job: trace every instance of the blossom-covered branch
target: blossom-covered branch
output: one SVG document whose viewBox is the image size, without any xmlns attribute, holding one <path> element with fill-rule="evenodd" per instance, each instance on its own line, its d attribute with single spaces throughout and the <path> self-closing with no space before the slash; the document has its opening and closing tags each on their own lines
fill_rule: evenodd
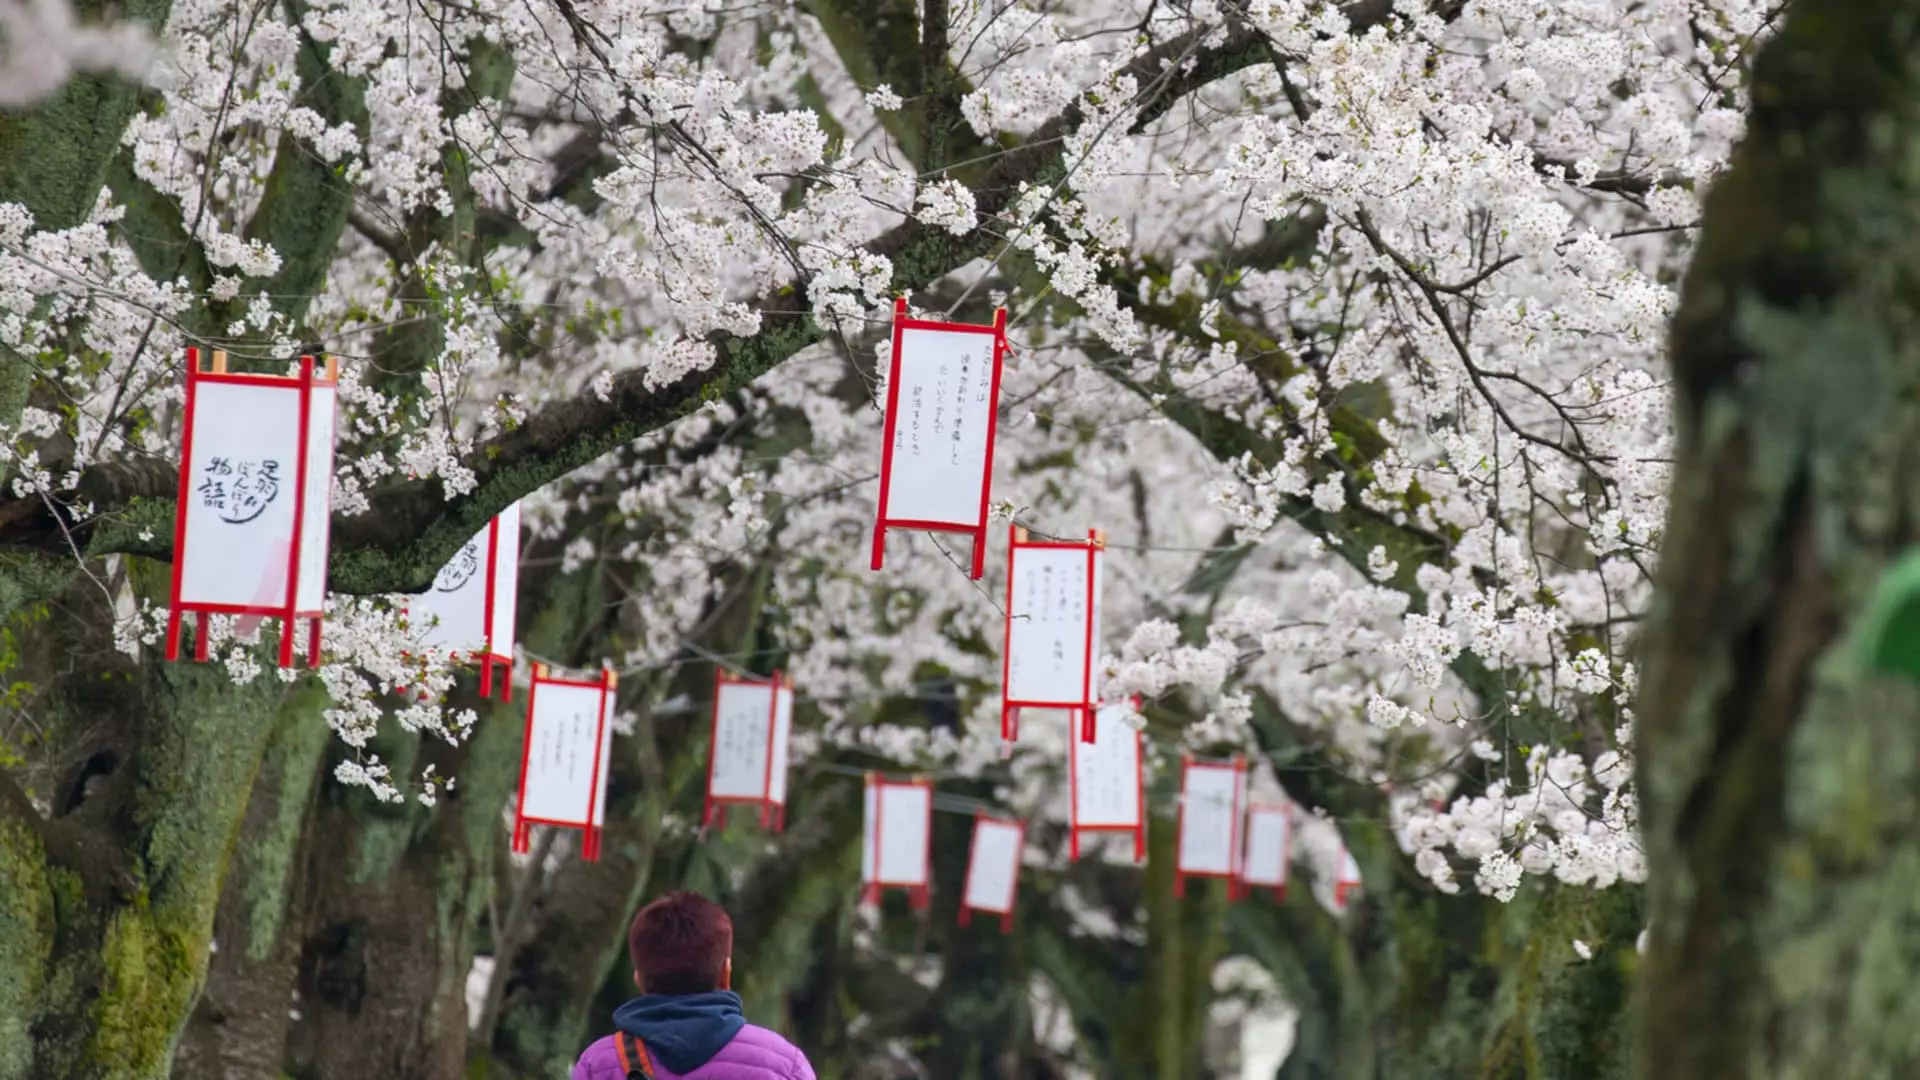
<svg viewBox="0 0 1920 1080">
<path fill-rule="evenodd" d="M 479 446 L 466 462 L 474 478 L 469 491 L 444 500 L 430 496 L 427 481 L 399 483 L 369 493 L 367 513 L 337 518 L 328 587 L 341 593 L 380 593 L 423 589 L 451 553 L 504 506 L 560 476 L 687 415 L 705 401 L 748 384 L 801 350 L 824 339 L 829 330 L 797 302 L 801 289 L 781 284 L 747 307 L 758 314 L 758 331 L 745 337 L 719 331 L 708 339 L 709 365 L 662 384 L 651 370 L 624 371 L 607 385 L 546 406 Z M 118 553 L 169 558 L 174 481 L 162 467 L 80 482 L 58 494 L 108 489 L 127 501 L 95 504 L 85 516 L 52 509 L 39 496 L 21 496 L 0 505 L 0 520 L 24 523 L 0 529 L 0 545 L 57 550 L 72 534 L 90 557 Z M 1254 36 L 1240 33 L 1208 46 L 1206 31 L 1194 31 L 1134 58 L 1118 75 L 1141 86 L 1132 108 L 1141 117 L 1162 114 L 1180 97 L 1268 57 Z M 983 228 L 957 238 L 949 230 L 914 220 L 895 227 L 866 247 L 892 267 L 888 288 L 898 293 L 922 289 L 993 248 L 995 233 Z M 1065 169 L 1065 138 L 1085 121 L 1077 103 L 1040 127 L 1020 148 L 1005 153 L 988 171 L 975 198 L 981 216 L 1005 214 L 1023 191 L 1058 183 Z M 66 521 L 44 520 L 58 512 Z"/>
</svg>

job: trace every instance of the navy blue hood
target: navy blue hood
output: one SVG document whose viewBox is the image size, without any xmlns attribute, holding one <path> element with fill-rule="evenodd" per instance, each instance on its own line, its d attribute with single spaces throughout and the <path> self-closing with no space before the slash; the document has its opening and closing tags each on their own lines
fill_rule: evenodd
<svg viewBox="0 0 1920 1080">
<path fill-rule="evenodd" d="M 643 995 L 628 1001 L 615 1010 L 614 1021 L 617 1028 L 640 1039 L 662 1066 L 681 1076 L 707 1063 L 745 1027 L 742 999 L 731 990 L 675 995 Z"/>
</svg>

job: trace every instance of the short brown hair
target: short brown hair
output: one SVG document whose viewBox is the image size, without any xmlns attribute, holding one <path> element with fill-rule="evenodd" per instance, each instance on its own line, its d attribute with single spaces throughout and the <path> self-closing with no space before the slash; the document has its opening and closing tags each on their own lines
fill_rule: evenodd
<svg viewBox="0 0 1920 1080">
<path fill-rule="evenodd" d="M 633 919 L 628 936 L 630 956 L 644 993 L 673 995 L 709 992 L 719 988 L 731 953 L 733 933 L 730 918 L 721 906 L 692 891 L 675 891 L 645 906 Z"/>
</svg>

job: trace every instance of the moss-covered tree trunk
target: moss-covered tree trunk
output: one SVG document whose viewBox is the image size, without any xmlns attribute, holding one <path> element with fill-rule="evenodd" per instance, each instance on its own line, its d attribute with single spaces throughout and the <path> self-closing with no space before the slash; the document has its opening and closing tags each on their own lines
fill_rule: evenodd
<svg viewBox="0 0 1920 1080">
<path fill-rule="evenodd" d="M 269 677 L 236 688 L 217 666 L 128 662 L 99 641 L 73 636 L 55 626 L 39 647 L 86 660 L 49 685 L 36 706 L 43 723 L 73 734 L 68 762 L 44 790 L 30 792 L 0 773 L 0 1078 L 7 1080 L 157 1080 L 166 1076 L 175 1042 L 200 992 L 221 884 L 229 854 L 283 704 L 291 715 L 306 708 L 302 694 Z"/>
<path fill-rule="evenodd" d="M 1887 568 L 1920 538 L 1920 112 L 1920 4 L 1910 0 L 1797 0 L 1755 64 L 1749 134 L 1705 203 L 1701 236 L 1671 333 L 1679 444 L 1655 619 L 1647 638 L 1639 718 L 1640 780 L 1651 877 L 1641 1076 L 1886 1079 L 1920 1074 L 1920 813 L 1920 688 L 1867 666 L 1850 644 Z M 1895 658 L 1914 664 L 1911 639 Z"/>
<path fill-rule="evenodd" d="M 324 692 L 309 686 L 301 707 L 283 710 L 243 822 L 216 912 L 212 954 L 204 990 L 176 1050 L 171 1080 L 252 1080 L 280 1075 L 299 959 L 298 935 L 288 926 L 291 900 L 303 889 L 303 847 L 330 731 L 323 718 Z"/>
</svg>

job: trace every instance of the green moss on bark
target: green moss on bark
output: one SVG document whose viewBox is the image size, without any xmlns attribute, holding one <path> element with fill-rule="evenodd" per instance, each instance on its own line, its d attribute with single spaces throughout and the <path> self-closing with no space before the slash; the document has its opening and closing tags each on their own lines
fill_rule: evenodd
<svg viewBox="0 0 1920 1080">
<path fill-rule="evenodd" d="M 109 919 L 101 946 L 102 992 L 90 1014 L 91 1033 L 80 1073 L 86 1075 L 165 1078 L 171 1058 L 173 1042 L 198 993 L 206 955 L 206 926 L 210 924 L 211 910 L 203 922 L 190 910 L 172 911 L 134 908 L 119 912 Z"/>
<path fill-rule="evenodd" d="M 49 700 L 50 713 L 79 715 L 129 736 L 128 758 L 96 800 L 46 826 L 50 840 L 39 863 L 45 905 L 25 901 L 44 929 L 26 941 L 40 940 L 40 991 L 19 1015 L 33 1031 L 29 1075 L 38 1080 L 157 1080 L 166 1076 L 174 1044 L 201 988 L 215 906 L 231 847 L 263 753 L 282 685 L 269 676 L 248 687 L 233 687 L 222 668 L 150 662 L 137 670 L 72 672 Z M 8 842 L 5 875 L 30 880 L 37 873 L 33 853 Z M 22 978 L 8 956 L 0 980 Z M 8 887 L 0 912 L 22 903 Z"/>
<path fill-rule="evenodd" d="M 1905 988 L 1920 957 L 1920 691 L 1850 664 L 1844 641 L 1882 573 L 1920 540 L 1920 496 L 1913 468 L 1920 445 L 1920 171 L 1920 3 L 1904 0 L 1812 0 L 1794 5 L 1755 63 L 1749 133 L 1705 203 L 1702 232 L 1671 333 L 1680 444 L 1657 602 L 1647 634 L 1639 719 L 1641 792 L 1652 888 L 1641 1051 L 1647 1075 L 1738 1075 L 1764 1080 L 1830 1075 L 1869 1080 L 1920 1075 L 1920 1000 Z"/>
<path fill-rule="evenodd" d="M 287 896 L 320 763 L 331 734 L 322 714 L 327 700 L 324 690 L 315 684 L 303 687 L 281 712 L 277 729 L 261 772 L 261 784 L 273 788 L 273 806 L 265 827 L 249 837 L 239 854 L 244 874 L 244 896 L 247 913 L 247 958 L 256 963 L 267 960 L 279 936 L 287 910 Z"/>
<path fill-rule="evenodd" d="M 0 1080 L 27 1080 L 33 1056 L 30 1022 L 43 993 L 43 976 L 51 952 L 54 926 L 50 890 L 46 875 L 44 850 L 36 831 L 28 822 L 8 818 L 0 809 Z"/>
</svg>

